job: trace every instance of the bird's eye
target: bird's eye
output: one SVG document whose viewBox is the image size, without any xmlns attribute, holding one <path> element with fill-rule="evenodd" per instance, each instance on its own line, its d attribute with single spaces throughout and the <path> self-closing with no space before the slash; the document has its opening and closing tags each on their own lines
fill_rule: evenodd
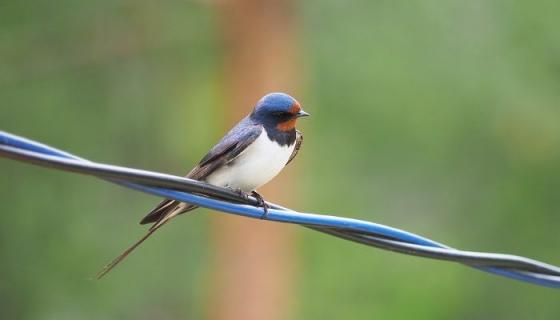
<svg viewBox="0 0 560 320">
<path fill-rule="evenodd" d="M 275 111 L 277 112 L 272 112 L 272 115 L 276 117 L 289 117 L 293 115 L 289 112 L 279 111 Z"/>
</svg>

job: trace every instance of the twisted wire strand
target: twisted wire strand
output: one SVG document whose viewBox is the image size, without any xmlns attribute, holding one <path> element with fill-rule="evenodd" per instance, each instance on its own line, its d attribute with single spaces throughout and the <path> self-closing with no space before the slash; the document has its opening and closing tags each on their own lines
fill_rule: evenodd
<svg viewBox="0 0 560 320">
<path fill-rule="evenodd" d="M 269 202 L 271 208 L 264 219 L 272 221 L 297 224 L 327 234 L 355 242 L 383 249 L 405 254 L 460 263 L 487 272 L 547 287 L 560 288 L 560 268 L 555 266 L 531 259 L 514 255 L 466 251 L 458 250 L 412 233 L 383 225 L 360 220 L 333 216 L 298 212 Z M 0 156 L 36 165 L 93 176 L 136 190 L 228 213 L 259 219 L 263 218 L 262 209 L 257 207 L 259 201 L 251 196 L 241 195 L 234 191 L 194 180 L 166 174 L 92 162 L 46 145 L 8 133 L 0 131 Z"/>
</svg>

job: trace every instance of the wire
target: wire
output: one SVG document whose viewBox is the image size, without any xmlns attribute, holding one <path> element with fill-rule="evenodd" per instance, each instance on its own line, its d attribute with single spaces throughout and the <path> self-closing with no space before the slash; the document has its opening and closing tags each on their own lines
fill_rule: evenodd
<svg viewBox="0 0 560 320">
<path fill-rule="evenodd" d="M 133 189 L 163 197 L 185 202 L 227 213 L 279 222 L 298 224 L 311 229 L 344 239 L 391 251 L 428 258 L 457 262 L 484 271 L 514 279 L 549 287 L 560 288 L 560 268 L 546 263 L 515 255 L 465 251 L 458 250 L 415 234 L 380 224 L 360 220 L 341 217 L 298 212 L 270 203 L 268 214 L 264 218 L 262 208 L 257 208 L 258 202 L 254 197 L 240 194 L 229 189 L 215 186 L 199 181 L 166 174 L 92 162 L 46 145 L 8 133 L 0 131 L 0 156 L 41 166 L 93 176 Z"/>
</svg>

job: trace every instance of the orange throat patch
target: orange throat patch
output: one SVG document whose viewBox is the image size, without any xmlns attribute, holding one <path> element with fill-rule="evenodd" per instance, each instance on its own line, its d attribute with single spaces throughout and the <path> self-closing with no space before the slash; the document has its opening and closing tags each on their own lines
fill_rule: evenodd
<svg viewBox="0 0 560 320">
<path fill-rule="evenodd" d="M 295 117 L 291 119 L 278 124 L 277 127 L 278 130 L 286 132 L 295 129 L 297 118 L 298 117 Z M 298 102 L 295 102 L 292 106 L 290 110 L 290 112 L 294 115 L 301 111 L 301 107 Z"/>
<path fill-rule="evenodd" d="M 286 132 L 295 129 L 297 118 L 293 118 L 293 119 L 279 123 L 276 127 L 278 130 Z"/>
</svg>

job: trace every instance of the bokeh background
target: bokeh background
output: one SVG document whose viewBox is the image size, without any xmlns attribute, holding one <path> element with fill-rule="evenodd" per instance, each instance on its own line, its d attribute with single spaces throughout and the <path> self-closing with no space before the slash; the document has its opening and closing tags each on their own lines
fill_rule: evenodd
<svg viewBox="0 0 560 320">
<path fill-rule="evenodd" d="M 254 69 L 253 61 L 284 62 L 263 73 L 270 81 L 287 63 L 294 72 L 278 75 L 294 81 L 275 90 L 293 93 L 312 116 L 299 124 L 306 137 L 302 152 L 280 188 L 282 203 L 306 211 L 367 219 L 408 230 L 463 249 L 516 253 L 560 265 L 560 176 L 560 1 L 324 1 L 277 2 L 262 9 L 258 1 L 238 1 L 244 5 L 235 12 L 236 2 L 196 1 L 15 1 L 0 3 L 0 129 L 32 138 L 97 161 L 184 175 L 239 115 L 248 112 L 264 92 L 247 90 L 238 93 L 237 75 Z M 136 223 L 159 199 L 86 177 L 39 168 L 0 159 L 0 319 L 226 319 L 218 311 L 221 292 L 238 296 L 238 308 L 247 311 L 277 296 L 276 288 L 254 287 L 251 272 L 238 272 L 235 286 L 225 290 L 216 273 L 239 260 L 260 267 L 259 255 L 231 256 L 216 267 L 215 253 L 223 243 L 216 239 L 216 222 L 231 218 L 205 210 L 175 220 L 102 281 L 90 280 L 99 268 L 144 232 Z M 292 226 L 280 226 L 286 234 L 289 270 L 263 268 L 266 277 L 283 279 L 282 297 L 263 319 L 559 319 L 558 291 L 500 278 L 458 265 L 384 252 Z M 263 31 L 259 37 L 230 32 L 236 20 L 227 18 L 237 12 L 251 28 Z M 268 47 L 270 51 L 247 50 L 249 59 L 235 59 L 235 47 L 247 45 Z M 238 95 L 250 102 L 232 112 L 230 99 Z M 268 36 L 262 22 L 280 25 Z M 258 299 L 245 299 L 248 290 L 257 290 Z M 267 199 L 278 201 L 275 191 L 266 191 Z M 283 57 L 286 45 L 292 54 Z M 262 12 L 277 19 L 263 19 Z M 256 240 L 266 245 L 266 236 Z M 266 222 L 250 225 L 257 229 Z"/>
</svg>

